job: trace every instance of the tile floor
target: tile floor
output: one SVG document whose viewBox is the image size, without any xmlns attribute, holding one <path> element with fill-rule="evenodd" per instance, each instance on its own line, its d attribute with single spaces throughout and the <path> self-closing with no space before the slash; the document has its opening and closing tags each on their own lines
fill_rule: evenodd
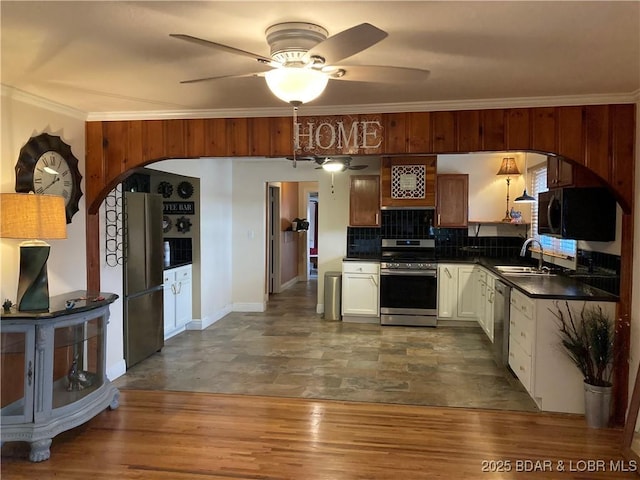
<svg viewBox="0 0 640 480">
<path fill-rule="evenodd" d="M 480 327 L 397 327 L 326 321 L 315 313 L 316 281 L 299 283 L 281 294 L 273 295 L 265 313 L 231 313 L 204 331 L 187 331 L 166 341 L 162 351 L 141 362 L 115 381 L 118 388 L 188 391 L 314 398 L 407 404 L 537 411 L 536 406 L 519 382 L 503 367 L 497 365 L 492 356 L 489 341 Z"/>
</svg>

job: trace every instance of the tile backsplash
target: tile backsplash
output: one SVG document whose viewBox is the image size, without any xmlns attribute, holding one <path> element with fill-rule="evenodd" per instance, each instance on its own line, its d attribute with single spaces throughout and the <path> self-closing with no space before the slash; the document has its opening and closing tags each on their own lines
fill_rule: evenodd
<svg viewBox="0 0 640 480">
<path fill-rule="evenodd" d="M 404 239 L 418 239 L 433 238 L 435 234 L 433 225 L 434 217 L 434 210 L 430 209 L 425 210 L 407 209 L 401 209 L 399 210 L 382 210 L 381 223 L 381 234 L 382 238 Z"/>
</svg>

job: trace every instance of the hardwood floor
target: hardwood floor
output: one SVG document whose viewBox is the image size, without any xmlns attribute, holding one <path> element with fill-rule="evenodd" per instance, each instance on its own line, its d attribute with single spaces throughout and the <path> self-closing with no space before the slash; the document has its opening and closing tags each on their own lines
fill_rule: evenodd
<svg viewBox="0 0 640 480">
<path fill-rule="evenodd" d="M 382 404 L 304 399 L 185 392 L 124 390 L 118 410 L 103 412 L 83 426 L 58 436 L 53 441 L 50 460 L 39 463 L 28 463 L 26 445 L 17 443 L 4 445 L 1 470 L 2 479 L 128 480 L 245 479 L 281 480 L 394 479 L 400 480 L 501 478 L 574 479 L 637 478 L 634 473 L 613 471 L 616 467 L 629 468 L 620 455 L 621 430 L 588 430 L 581 416 Z M 523 471 L 536 465 L 548 471 Z"/>
</svg>

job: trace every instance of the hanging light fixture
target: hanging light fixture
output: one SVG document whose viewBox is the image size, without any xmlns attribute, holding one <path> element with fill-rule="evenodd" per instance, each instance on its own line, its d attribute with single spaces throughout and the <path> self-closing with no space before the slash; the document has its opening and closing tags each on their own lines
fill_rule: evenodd
<svg viewBox="0 0 640 480">
<path fill-rule="evenodd" d="M 512 175 L 521 175 L 515 162 L 515 158 L 511 157 L 505 157 L 502 161 L 500 168 L 496 175 L 506 175 L 507 190 L 506 199 L 506 210 L 505 217 L 501 220 L 504 222 L 511 222 L 511 218 L 509 210 L 509 199 L 510 177 Z"/>
<path fill-rule="evenodd" d="M 533 196 L 528 195 L 527 190 L 527 154 L 525 151 L 525 164 L 524 168 L 525 182 L 524 191 L 522 195 L 518 197 L 514 200 L 514 203 L 532 203 L 536 202 L 536 198 L 532 197 Z"/>
<path fill-rule="evenodd" d="M 331 160 L 326 160 L 322 165 L 322 169 L 329 172 L 339 172 L 344 170 L 346 165 L 342 162 L 338 160 L 330 159 Z"/>
<path fill-rule="evenodd" d="M 316 99 L 322 94 L 327 85 L 329 78 L 326 74 L 319 70 L 298 66 L 287 66 L 280 68 L 276 68 L 265 73 L 266 82 L 269 88 L 274 95 L 280 99 L 291 104 L 295 107 Z"/>
</svg>

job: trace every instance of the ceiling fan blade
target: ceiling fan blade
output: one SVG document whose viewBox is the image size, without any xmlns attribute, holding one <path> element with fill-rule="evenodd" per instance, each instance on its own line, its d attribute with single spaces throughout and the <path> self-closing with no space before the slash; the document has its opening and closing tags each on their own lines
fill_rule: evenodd
<svg viewBox="0 0 640 480">
<path fill-rule="evenodd" d="M 347 169 L 352 170 L 359 170 L 364 169 L 368 167 L 368 165 L 356 165 L 352 166 L 348 166 Z"/>
<path fill-rule="evenodd" d="M 324 71 L 326 70 L 333 79 L 352 81 L 395 84 L 398 83 L 420 83 L 426 81 L 430 74 L 429 70 L 413 68 L 386 66 L 358 65 L 352 65 L 348 66 L 337 66 L 325 67 Z M 338 71 L 338 75 L 332 76 L 331 71 Z"/>
<path fill-rule="evenodd" d="M 180 81 L 181 84 L 188 84 L 201 82 L 208 81 L 218 80 L 228 78 L 238 78 L 255 76 L 259 76 L 264 72 L 251 72 L 253 73 L 241 74 L 227 75 L 207 77 L 195 79 Z"/>
<path fill-rule="evenodd" d="M 253 59 L 260 63 L 267 64 L 272 64 L 272 59 L 267 57 L 233 47 L 184 34 L 169 34 L 171 37 L 204 46 L 213 48 L 235 54 L 242 55 Z"/>
<path fill-rule="evenodd" d="M 306 55 L 307 59 L 317 55 L 325 60 L 325 64 L 333 64 L 351 56 L 372 46 L 388 36 L 386 32 L 368 23 L 364 23 L 355 26 L 331 36 L 313 47 Z"/>
</svg>

